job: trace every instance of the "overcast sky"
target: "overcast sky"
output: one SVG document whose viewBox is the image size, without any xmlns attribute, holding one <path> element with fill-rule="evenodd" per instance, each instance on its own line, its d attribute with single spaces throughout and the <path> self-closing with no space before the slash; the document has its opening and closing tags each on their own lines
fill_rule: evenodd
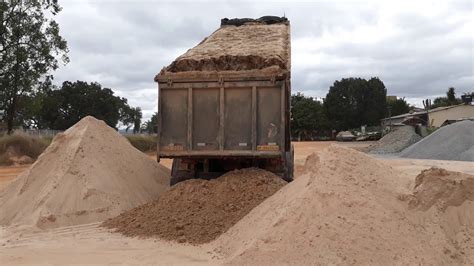
<svg viewBox="0 0 474 266">
<path fill-rule="evenodd" d="M 119 95 L 127 98 L 132 106 L 141 106 L 146 120 L 157 110 L 157 87 L 152 79 L 161 69 L 219 27 L 221 18 L 248 17 L 255 18 L 265 15 L 287 16 L 290 20 L 292 36 L 292 90 L 316 97 L 324 97 L 333 82 L 344 77 L 379 77 L 388 89 L 388 94 L 406 98 L 412 104 L 421 105 L 421 99 L 443 95 L 449 86 L 454 86 L 459 94 L 474 90 L 474 21 L 473 1 L 381 1 L 326 1 L 308 2 L 284 1 L 270 2 L 202 1 L 177 1 L 103 0 L 99 1 L 73 0 L 60 0 L 63 10 L 56 18 L 60 25 L 62 35 L 68 40 L 70 63 L 54 73 L 57 85 L 66 80 L 96 81 L 112 89 Z"/>
</svg>

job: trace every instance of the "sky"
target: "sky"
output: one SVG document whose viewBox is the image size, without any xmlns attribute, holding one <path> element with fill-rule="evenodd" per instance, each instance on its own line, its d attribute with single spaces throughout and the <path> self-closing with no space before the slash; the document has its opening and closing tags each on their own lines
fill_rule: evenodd
<svg viewBox="0 0 474 266">
<path fill-rule="evenodd" d="M 347 1 L 196 1 L 108 0 L 59 0 L 63 9 L 55 18 L 61 29 L 61 34 L 68 42 L 70 62 L 54 73 L 56 85 L 66 80 L 96 82 L 114 90 L 117 95 L 127 98 L 131 106 L 142 107 L 145 122 L 157 109 L 157 85 L 153 80 L 154 76 L 177 57 L 196 45 L 220 26 L 220 18 L 243 17 L 256 18 L 266 15 L 287 16 L 291 25 L 291 43 L 292 91 L 319 98 L 324 97 L 335 80 L 350 77 L 380 77 L 387 89 L 387 94 L 405 98 L 411 104 L 421 107 L 423 99 L 443 96 L 449 87 L 455 87 L 458 95 L 474 90 L 474 20 L 473 1 Z"/>
</svg>

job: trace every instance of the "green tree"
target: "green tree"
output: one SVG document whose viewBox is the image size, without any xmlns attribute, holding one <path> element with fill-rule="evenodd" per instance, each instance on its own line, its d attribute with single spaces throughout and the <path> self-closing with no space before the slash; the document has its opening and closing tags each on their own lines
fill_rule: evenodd
<svg viewBox="0 0 474 266">
<path fill-rule="evenodd" d="M 291 133 L 293 137 L 296 137 L 300 140 L 307 140 L 311 138 L 327 128 L 327 120 L 324 111 L 322 103 L 318 101 L 311 97 L 307 97 L 300 93 L 291 96 L 291 112 L 292 116 L 291 123 Z"/>
<path fill-rule="evenodd" d="M 61 88 L 57 90 L 49 90 L 45 92 L 45 97 L 43 98 L 37 120 L 40 128 L 46 128 L 60 130 L 64 130 L 73 125 L 86 116 L 90 115 L 104 121 L 110 126 L 115 128 L 121 118 L 124 109 L 132 109 L 127 103 L 126 99 L 114 95 L 114 92 L 108 88 L 102 88 L 99 83 L 89 83 L 81 81 L 71 82 L 67 81 L 63 83 Z"/>
<path fill-rule="evenodd" d="M 455 88 L 451 87 L 450 87 L 446 93 L 447 95 L 447 99 L 448 103 L 452 104 L 457 102 L 456 96 L 455 93 Z"/>
<path fill-rule="evenodd" d="M 450 87 L 446 92 L 446 97 L 438 97 L 434 99 L 433 103 L 430 107 L 430 109 L 433 109 L 439 107 L 443 107 L 447 106 L 456 105 L 462 103 L 462 101 L 460 98 L 456 98 L 455 88 L 454 87 Z"/>
<path fill-rule="evenodd" d="M 345 130 L 365 125 L 371 126 L 378 125 L 387 112 L 386 103 L 386 89 L 382 81 L 378 78 L 371 78 L 369 81 L 361 78 L 344 78 L 339 81 L 335 81 L 329 90 L 324 101 L 324 107 L 327 117 L 331 123 L 332 127 L 337 130 Z"/>
<path fill-rule="evenodd" d="M 133 132 L 137 134 L 140 130 L 142 115 L 142 111 L 140 107 L 131 107 L 127 105 L 129 104 L 125 104 L 123 108 L 121 109 L 120 120 L 125 127 L 126 133 L 132 126 L 133 128 Z"/>
<path fill-rule="evenodd" d="M 2 119 L 6 121 L 8 132 L 11 133 L 14 126 L 22 124 L 18 116 L 28 104 L 21 101 L 34 92 L 43 81 L 47 82 L 52 79 L 52 75 L 47 75 L 50 71 L 59 68 L 59 57 L 63 63 L 68 63 L 67 51 L 67 42 L 59 35 L 59 26 L 53 18 L 61 9 L 57 0 L 8 0 L 0 3 L 0 96 L 0 110 L 4 110 L 5 114 Z"/>
<path fill-rule="evenodd" d="M 155 133 L 156 135 L 158 128 L 158 114 L 156 111 L 152 116 L 150 120 L 146 121 L 142 126 L 142 131 L 145 131 L 151 134 Z"/>
<path fill-rule="evenodd" d="M 405 101 L 405 98 L 399 98 L 399 99 L 387 101 L 387 105 L 391 110 L 391 115 L 394 116 L 407 113 L 409 112 L 411 108 L 409 104 Z"/>
</svg>

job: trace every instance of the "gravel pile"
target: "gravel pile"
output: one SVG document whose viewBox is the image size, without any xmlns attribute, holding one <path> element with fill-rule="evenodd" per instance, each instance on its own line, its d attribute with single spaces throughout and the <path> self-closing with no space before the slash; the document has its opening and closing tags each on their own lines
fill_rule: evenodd
<svg viewBox="0 0 474 266">
<path fill-rule="evenodd" d="M 407 158 L 430 159 L 468 161 L 474 161 L 474 121 L 465 120 L 440 128 L 419 142 L 402 151 L 401 156 Z"/>
<path fill-rule="evenodd" d="M 236 170 L 228 173 L 218 178 L 209 181 L 200 179 L 192 179 L 177 184 L 155 201 L 138 207 L 106 221 L 102 225 L 108 228 L 115 228 L 119 232 L 127 236 L 135 236 L 148 237 L 157 236 L 164 239 L 197 244 L 209 242 L 225 232 L 265 199 L 272 195 L 287 183 L 278 176 L 265 170 L 249 168 L 251 169 Z"/>
<path fill-rule="evenodd" d="M 422 137 L 418 135 L 415 131 L 414 127 L 410 126 L 403 126 L 393 131 L 386 135 L 382 138 L 374 145 L 368 148 L 370 153 L 378 154 L 397 153 L 422 139 Z"/>
</svg>

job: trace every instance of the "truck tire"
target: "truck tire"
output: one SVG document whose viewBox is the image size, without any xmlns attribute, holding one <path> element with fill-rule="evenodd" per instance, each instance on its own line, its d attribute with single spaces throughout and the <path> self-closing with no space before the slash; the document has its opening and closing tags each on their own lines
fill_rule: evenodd
<svg viewBox="0 0 474 266">
<path fill-rule="evenodd" d="M 293 181 L 294 177 L 294 148 L 292 144 L 290 150 L 290 151 L 285 153 L 285 169 L 284 180 L 288 182 L 289 182 Z"/>
</svg>

